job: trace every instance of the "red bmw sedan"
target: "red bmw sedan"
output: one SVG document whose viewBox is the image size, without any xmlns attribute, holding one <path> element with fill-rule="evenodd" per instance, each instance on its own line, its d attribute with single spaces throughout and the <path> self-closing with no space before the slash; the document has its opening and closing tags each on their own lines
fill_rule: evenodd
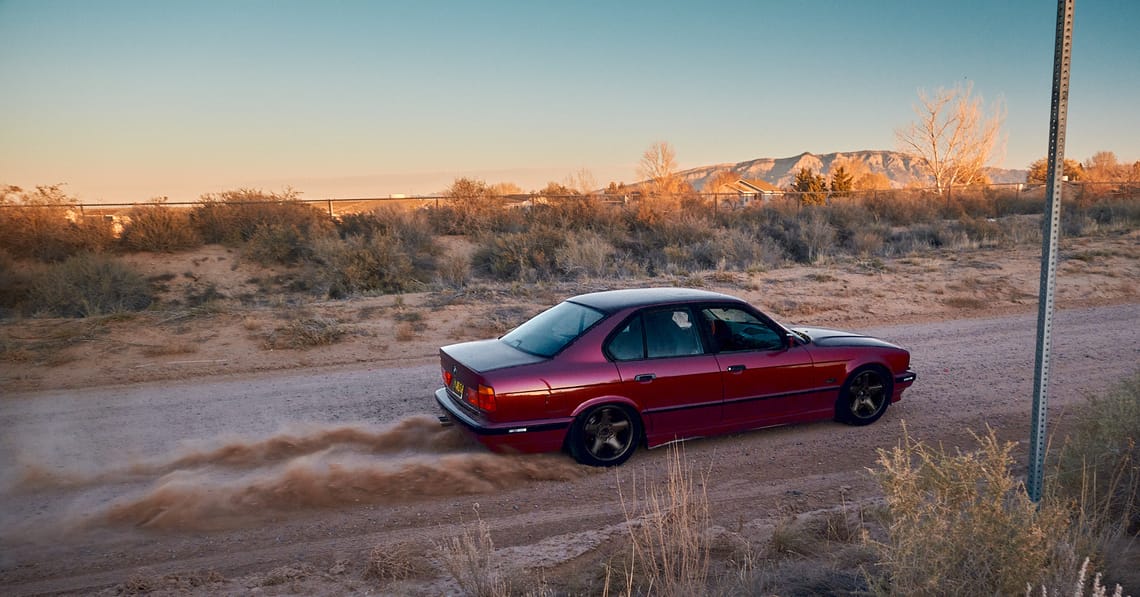
<svg viewBox="0 0 1140 597">
<path fill-rule="evenodd" d="M 915 380 L 908 350 L 874 337 L 820 328 L 783 326 L 743 300 L 724 294 L 679 287 L 598 292 L 572 297 L 538 315 L 498 339 L 453 344 L 439 349 L 444 386 L 434 393 L 446 424 L 457 423 L 490 449 L 501 452 L 540 452 L 566 450 L 581 464 L 612 467 L 626 461 L 640 445 L 654 447 L 679 440 L 831 418 L 856 426 L 876 422 Z"/>
</svg>

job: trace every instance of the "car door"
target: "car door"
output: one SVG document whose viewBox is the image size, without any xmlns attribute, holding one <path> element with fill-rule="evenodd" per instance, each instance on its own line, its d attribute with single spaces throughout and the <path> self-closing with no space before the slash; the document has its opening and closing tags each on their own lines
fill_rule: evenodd
<svg viewBox="0 0 1140 597">
<path fill-rule="evenodd" d="M 722 422 L 721 374 L 717 358 L 706 350 L 706 338 L 701 334 L 694 312 L 686 306 L 643 310 L 624 322 L 608 341 L 606 351 L 619 373 L 621 394 L 635 401 L 642 412 L 650 446 L 682 438 L 699 436 L 713 432 Z"/>
<path fill-rule="evenodd" d="M 702 309 L 700 314 L 710 330 L 722 379 L 725 424 L 727 429 L 747 429 L 796 421 L 805 414 L 824 408 L 820 382 L 809 349 L 793 339 L 786 337 L 783 329 L 758 314 L 737 306 L 714 306 Z"/>
</svg>

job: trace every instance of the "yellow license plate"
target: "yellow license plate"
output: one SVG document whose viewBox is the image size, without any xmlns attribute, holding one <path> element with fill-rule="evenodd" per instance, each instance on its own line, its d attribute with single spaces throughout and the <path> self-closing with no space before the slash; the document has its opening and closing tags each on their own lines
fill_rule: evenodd
<svg viewBox="0 0 1140 597">
<path fill-rule="evenodd" d="M 463 398 L 465 388 L 463 383 L 459 380 L 453 378 L 451 384 L 451 388 L 459 397 Z"/>
</svg>

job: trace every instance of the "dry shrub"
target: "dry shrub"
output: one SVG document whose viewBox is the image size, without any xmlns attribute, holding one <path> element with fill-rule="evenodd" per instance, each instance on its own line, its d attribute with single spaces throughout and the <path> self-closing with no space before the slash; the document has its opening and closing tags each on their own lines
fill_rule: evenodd
<svg viewBox="0 0 1140 597">
<path fill-rule="evenodd" d="M 325 290 L 331 298 L 342 298 L 353 294 L 377 292 L 404 292 L 422 289 L 431 275 L 430 271 L 418 270 L 407 248 L 397 239 L 381 236 L 371 237 L 351 236 L 344 240 L 333 238 L 323 239 L 315 244 L 314 260 L 320 267 L 314 270 L 317 280 L 314 284 Z"/>
<path fill-rule="evenodd" d="M 31 275 L 29 281 L 26 308 L 40 314 L 62 317 L 86 317 L 136 311 L 140 311 L 150 306 L 155 300 L 151 286 L 141 274 L 115 259 L 91 254 L 79 254 L 61 263 L 44 266 Z"/>
<path fill-rule="evenodd" d="M 0 194 L 0 248 L 14 257 L 35 259 L 47 262 L 60 262 L 80 252 L 91 251 L 102 251 L 112 247 L 115 241 L 112 223 L 101 217 L 85 217 L 77 207 L 77 200 L 65 194 L 59 185 L 38 186 L 35 191 L 26 192 L 18 187 L 5 187 Z"/>
<path fill-rule="evenodd" d="M 1054 556 L 1055 541 L 1067 531 L 1067 512 L 1057 508 L 1038 508 L 1027 496 L 1021 483 L 1011 475 L 1013 443 L 1001 443 L 993 430 L 975 438 L 979 449 L 973 453 L 951 452 L 913 440 L 905 430 L 901 445 L 889 450 L 879 450 L 878 468 L 873 473 L 885 493 L 890 515 L 888 541 L 882 545 L 882 564 L 891 595 L 1008 595 L 1023 592 L 1028 584 L 1042 577 Z"/>
<path fill-rule="evenodd" d="M 604 203 L 596 196 L 584 196 L 582 197 L 563 197 L 552 201 L 548 204 L 535 206 L 530 213 L 532 221 L 560 227 L 569 231 L 593 231 L 606 237 L 621 232 L 622 222 L 618 209 Z"/>
<path fill-rule="evenodd" d="M 1133 196 L 1104 199 L 1090 203 L 1083 209 L 1091 220 L 1095 222 L 1102 230 L 1110 232 L 1117 231 L 1134 230 L 1140 227 L 1140 201 L 1133 190 Z"/>
<path fill-rule="evenodd" d="M 274 231 L 277 235 L 284 231 L 294 231 L 299 237 L 307 240 L 323 236 L 332 231 L 333 227 L 330 217 L 318 208 L 300 201 L 298 193 L 288 190 L 282 193 L 269 193 L 252 189 L 241 189 L 222 193 L 202 195 L 199 204 L 190 210 L 190 221 L 205 242 L 238 245 L 250 240 L 260 229 Z"/>
<path fill-rule="evenodd" d="M 129 250 L 155 252 L 172 252 L 191 248 L 201 245 L 202 241 L 197 232 L 191 225 L 189 212 L 181 209 L 172 209 L 159 199 L 149 204 L 131 208 L 119 242 Z"/>
<path fill-rule="evenodd" d="M 478 505 L 476 504 L 477 523 L 474 529 L 465 525 L 461 535 L 449 538 L 436 547 L 445 570 L 459 585 L 465 594 L 477 597 L 498 597 L 511 595 L 511 588 L 509 580 L 500 567 L 494 552 L 494 546 L 488 526 L 478 515 Z"/>
<path fill-rule="evenodd" d="M 338 322 L 332 319 L 321 317 L 301 317 L 290 321 L 285 325 L 279 327 L 269 334 L 263 344 L 266 349 L 302 349 L 333 344 L 341 339 L 348 331 Z"/>
<path fill-rule="evenodd" d="M 635 479 L 631 499 L 621 498 L 630 534 L 630 551 L 625 573 L 627 587 L 636 587 L 646 594 L 685 597 L 709 593 L 711 554 L 710 514 L 707 492 L 707 477 L 694 472 L 686 460 L 681 448 L 675 445 L 670 448 L 668 479 L 663 485 L 651 485 L 647 479 L 643 480 L 640 497 Z"/>
<path fill-rule="evenodd" d="M 453 256 L 442 260 L 437 267 L 438 280 L 444 285 L 453 289 L 458 289 L 462 288 L 467 284 L 471 277 L 471 269 L 469 260 L 465 258 L 461 259 Z"/>
<path fill-rule="evenodd" d="M 583 231 L 570 235 L 565 245 L 557 250 L 555 257 L 556 268 L 561 274 L 573 278 L 585 276 L 602 276 L 608 274 L 613 261 L 614 247 L 598 233 L 591 231 Z"/>
<path fill-rule="evenodd" d="M 460 235 L 477 235 L 495 231 L 518 230 L 525 227 L 526 222 L 520 209 L 507 208 L 505 202 L 482 180 L 460 178 L 455 180 L 445 193 L 447 201 L 428 210 L 428 220 L 434 230 L 441 234 Z"/>
<path fill-rule="evenodd" d="M 654 226 L 668 219 L 675 218 L 680 210 L 680 202 L 678 198 L 671 196 L 643 196 L 633 207 L 634 220 L 639 224 L 647 226 Z"/>
<path fill-rule="evenodd" d="M 564 232 L 554 228 L 538 225 L 526 231 L 482 236 L 473 258 L 473 263 L 476 268 L 498 279 L 509 280 L 531 281 L 551 278 L 557 271 L 557 256 L 567 240 Z"/>
<path fill-rule="evenodd" d="M 382 208 L 366 214 L 346 215 L 337 222 L 339 237 L 323 238 L 314 243 L 313 261 L 320 267 L 314 270 L 317 279 L 312 285 L 326 290 L 330 297 L 338 298 L 357 293 L 382 292 L 402 292 L 422 290 L 435 275 L 442 249 L 436 242 L 426 218 L 422 213 L 390 208 Z"/>
<path fill-rule="evenodd" d="M 0 251 L 0 318 L 6 317 L 12 312 L 17 311 L 26 301 L 30 281 L 29 268 L 20 266 L 5 251 Z"/>
<path fill-rule="evenodd" d="M 1078 419 L 1073 432 L 1068 436 L 1054 458 L 1054 470 L 1046 480 L 1049 501 L 1061 506 L 1070 506 L 1073 511 L 1073 542 L 1079 552 L 1096 554 L 1098 567 L 1104 567 L 1110 578 L 1133 585 L 1140 582 L 1140 573 L 1127 563 L 1120 564 L 1112 556 L 1121 554 L 1120 544 L 1127 545 L 1140 531 L 1140 407 L 1140 374 L 1135 374 L 1101 397 L 1093 397 Z M 1136 550 L 1135 545 L 1125 547 L 1124 551 Z"/>
<path fill-rule="evenodd" d="M 962 231 L 970 240 L 980 246 L 995 246 L 1005 241 L 1004 231 L 1000 224 L 994 219 L 973 216 L 966 214 L 957 221 L 957 229 Z"/>
<path fill-rule="evenodd" d="M 868 194 L 861 199 L 861 204 L 871 212 L 877 220 L 886 222 L 894 226 L 907 226 L 917 224 L 928 224 L 941 219 L 940 208 L 945 203 L 945 199 L 932 194 L 915 191 L 884 191 Z"/>
<path fill-rule="evenodd" d="M 803 242 L 807 249 L 807 262 L 813 264 L 818 262 L 829 254 L 836 238 L 836 231 L 822 211 L 818 208 L 805 209 L 806 216 L 803 220 L 801 227 Z"/>
</svg>

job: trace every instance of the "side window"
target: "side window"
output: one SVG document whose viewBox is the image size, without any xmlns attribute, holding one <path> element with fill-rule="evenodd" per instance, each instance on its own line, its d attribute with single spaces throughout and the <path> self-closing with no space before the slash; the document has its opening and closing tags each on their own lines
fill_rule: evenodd
<svg viewBox="0 0 1140 597">
<path fill-rule="evenodd" d="M 688 308 L 674 308 L 650 311 L 643 314 L 646 353 L 648 358 L 672 357 L 701 354 L 702 350 L 699 331 L 695 320 Z"/>
<path fill-rule="evenodd" d="M 630 319 L 624 327 L 611 337 L 606 349 L 610 357 L 619 361 L 641 360 L 645 358 L 643 329 L 641 316 L 637 315 Z"/>
<path fill-rule="evenodd" d="M 784 339 L 781 334 L 748 312 L 738 308 L 710 308 L 702 311 L 703 317 L 710 322 L 711 334 L 715 344 L 715 349 L 719 352 L 763 350 L 776 350 L 784 347 Z"/>
</svg>

